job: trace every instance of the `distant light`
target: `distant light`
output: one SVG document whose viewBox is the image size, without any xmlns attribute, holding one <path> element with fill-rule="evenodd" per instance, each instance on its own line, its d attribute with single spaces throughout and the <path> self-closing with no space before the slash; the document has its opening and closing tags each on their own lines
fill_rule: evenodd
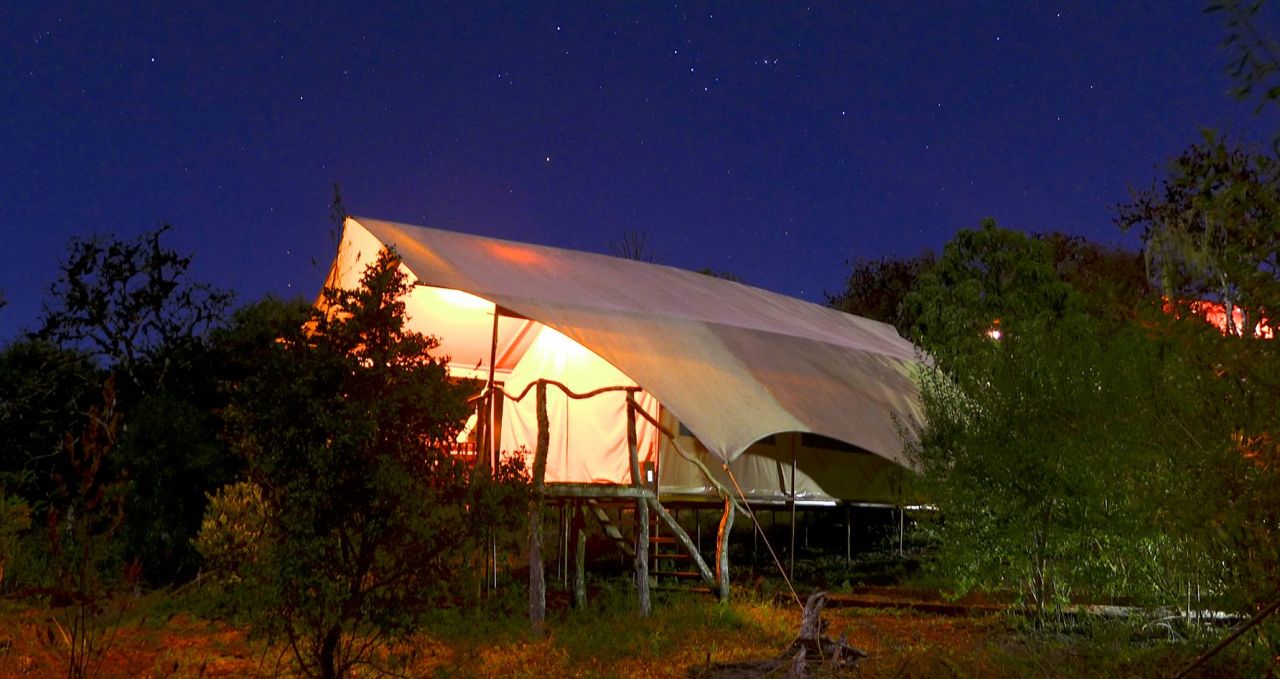
<svg viewBox="0 0 1280 679">
<path fill-rule="evenodd" d="M 1002 332 L 997 328 L 993 328 L 986 332 L 986 336 L 994 340 L 1000 340 L 1002 337 Z"/>
</svg>

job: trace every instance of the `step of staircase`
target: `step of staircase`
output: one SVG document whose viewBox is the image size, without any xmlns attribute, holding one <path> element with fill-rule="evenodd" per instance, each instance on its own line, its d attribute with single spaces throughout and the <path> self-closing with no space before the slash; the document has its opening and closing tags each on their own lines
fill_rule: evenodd
<svg viewBox="0 0 1280 679">
<path fill-rule="evenodd" d="M 624 533 L 618 522 L 613 519 L 599 502 L 590 498 L 587 502 L 588 509 L 600 524 L 605 533 L 626 556 L 634 557 L 635 551 L 630 539 Z"/>
<path fill-rule="evenodd" d="M 701 575 L 696 571 L 654 571 L 650 574 L 655 577 L 667 577 L 684 580 L 697 579 L 701 579 Z"/>
</svg>

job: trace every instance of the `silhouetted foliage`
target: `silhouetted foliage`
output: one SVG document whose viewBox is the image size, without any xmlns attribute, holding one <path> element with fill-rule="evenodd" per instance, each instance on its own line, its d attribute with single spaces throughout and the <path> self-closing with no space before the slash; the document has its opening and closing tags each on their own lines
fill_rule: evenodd
<svg viewBox="0 0 1280 679">
<path fill-rule="evenodd" d="M 1215 0 L 1206 4 L 1206 12 L 1218 12 L 1222 14 L 1227 33 L 1223 45 L 1234 54 L 1227 73 L 1238 83 L 1233 93 L 1242 100 L 1254 98 L 1258 100 L 1255 112 L 1259 112 L 1269 103 L 1280 103 L 1280 45 L 1260 28 L 1258 18 L 1264 7 L 1262 0 Z"/>
<path fill-rule="evenodd" d="M 99 400 L 102 374 L 84 353 L 62 349 L 41 340 L 20 339 L 0 350 L 0 486 L 22 497 L 35 509 L 42 512 L 53 493 L 55 475 L 68 473 L 63 446 L 66 432 L 79 430 L 90 407 Z"/>
<path fill-rule="evenodd" d="M 1057 231 L 1034 236 L 1048 245 L 1052 262 L 1057 275 L 1083 296 L 1087 312 L 1098 317 L 1121 316 L 1131 318 L 1148 302 L 1153 292 L 1141 252 L 1115 247 L 1107 247 L 1078 236 L 1071 236 Z"/>
<path fill-rule="evenodd" d="M 208 331 L 222 322 L 231 295 L 189 280 L 190 258 L 162 246 L 166 225 L 131 241 L 99 236 L 71 240 L 58 282 L 53 286 L 37 340 L 22 340 L 6 350 L 6 365 L 18 395 L 12 413 L 0 412 L 0 430 L 18 444 L 7 450 L 3 473 L 25 475 L 25 494 L 36 507 L 49 500 L 50 465 L 60 458 L 49 455 L 49 442 L 58 438 L 95 398 L 103 374 L 115 376 L 115 413 L 123 419 L 121 440 L 114 441 L 106 472 L 123 483 L 125 524 L 115 535 L 125 555 L 153 585 L 194 574 L 199 559 L 191 544 L 207 501 L 205 494 L 233 478 L 237 464 L 219 437 L 215 412 L 222 407 L 219 378 L 229 364 L 206 343 Z"/>
<path fill-rule="evenodd" d="M 123 489 L 118 477 L 112 473 L 108 460 L 120 429 L 120 417 L 113 379 L 108 378 L 102 390 L 100 401 L 89 408 L 83 420 L 82 428 L 66 433 L 63 450 L 67 463 L 64 472 L 54 473 L 55 491 L 46 511 L 48 551 L 53 569 L 54 594 L 51 603 L 59 611 L 63 624 L 61 630 L 68 655 L 68 676 L 77 678 L 95 675 L 104 659 L 104 602 L 109 598 L 112 584 L 119 581 L 115 572 L 120 564 L 113 537 L 123 522 Z"/>
<path fill-rule="evenodd" d="M 903 302 L 922 274 L 933 266 L 935 259 L 933 254 L 927 252 L 917 256 L 903 259 L 885 258 L 874 260 L 860 258 L 852 264 L 853 269 L 845 283 L 844 289 L 839 293 L 826 295 L 826 304 L 844 312 L 892 324 L 904 337 L 915 324 L 916 319 L 912 310 L 904 306 Z"/>
<path fill-rule="evenodd" d="M 131 389 L 149 393 L 164 386 L 174 355 L 195 342 L 226 313 L 232 295 L 187 279 L 191 258 L 162 247 L 160 238 L 171 227 L 163 226 L 129 242 L 96 236 L 71 240 L 67 258 L 62 264 L 60 277 L 51 290 L 51 300 L 46 303 L 40 336 L 64 347 L 84 350 L 109 365 Z"/>
<path fill-rule="evenodd" d="M 655 263 L 659 260 L 649 241 L 648 233 L 637 229 L 633 229 L 624 233 L 618 242 L 610 241 L 610 246 L 615 256 L 630 260 L 651 263 Z"/>
</svg>

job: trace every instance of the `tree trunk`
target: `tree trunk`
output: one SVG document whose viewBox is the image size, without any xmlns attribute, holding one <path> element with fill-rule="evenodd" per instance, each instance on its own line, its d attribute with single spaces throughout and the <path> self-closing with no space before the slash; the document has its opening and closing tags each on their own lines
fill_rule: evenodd
<svg viewBox="0 0 1280 679">
<path fill-rule="evenodd" d="M 650 534 L 648 504 L 644 496 L 636 499 L 636 539 L 634 569 L 639 601 L 640 616 L 646 617 L 651 613 L 649 585 L 648 562 Z M 627 412 L 627 434 L 632 482 L 633 487 L 646 487 L 641 474 L 638 457 L 638 438 L 636 428 L 636 411 L 638 407 L 631 392 L 627 392 L 626 398 Z"/>
<path fill-rule="evenodd" d="M 335 625 L 326 634 L 322 641 L 320 650 L 317 659 L 318 668 L 323 679 L 336 679 L 338 675 L 336 664 L 336 659 L 337 648 L 341 638 L 341 629 Z"/>
<path fill-rule="evenodd" d="M 725 507 L 719 527 L 717 542 L 716 574 L 718 582 L 718 598 L 723 602 L 728 602 L 730 591 L 728 541 L 734 518 L 734 503 L 731 497 L 725 497 Z"/>
</svg>

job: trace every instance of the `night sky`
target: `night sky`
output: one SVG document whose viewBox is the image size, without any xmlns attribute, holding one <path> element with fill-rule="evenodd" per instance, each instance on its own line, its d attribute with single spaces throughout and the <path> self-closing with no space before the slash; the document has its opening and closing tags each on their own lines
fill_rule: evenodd
<svg viewBox="0 0 1280 679">
<path fill-rule="evenodd" d="M 171 3 L 109 3 L 109 9 L 87 10 L 21 0 L 0 6 L 0 288 L 10 305 L 0 310 L 0 342 L 33 325 L 69 237 L 98 231 L 131 237 L 163 222 L 174 225 L 168 244 L 195 255 L 194 276 L 252 301 L 267 292 L 313 297 L 333 252 L 327 206 L 336 180 L 353 214 L 605 253 L 628 232 L 641 231 L 662 264 L 729 271 L 749 283 L 815 301 L 840 288 L 850 260 L 939 249 L 954 233 L 986 216 L 1028 231 L 1062 230 L 1105 242 L 1137 243 L 1113 226 L 1114 206 L 1163 175 L 1167 160 L 1211 126 L 1246 141 L 1270 140 L 1278 118 L 1230 98 L 1221 21 L 1196 2 L 988 3 L 933 2 L 660 4 L 459 3 L 454 7 L 275 5 L 268 3 L 184 10 Z M 1279 26 L 1271 6 L 1262 27 Z"/>
</svg>

